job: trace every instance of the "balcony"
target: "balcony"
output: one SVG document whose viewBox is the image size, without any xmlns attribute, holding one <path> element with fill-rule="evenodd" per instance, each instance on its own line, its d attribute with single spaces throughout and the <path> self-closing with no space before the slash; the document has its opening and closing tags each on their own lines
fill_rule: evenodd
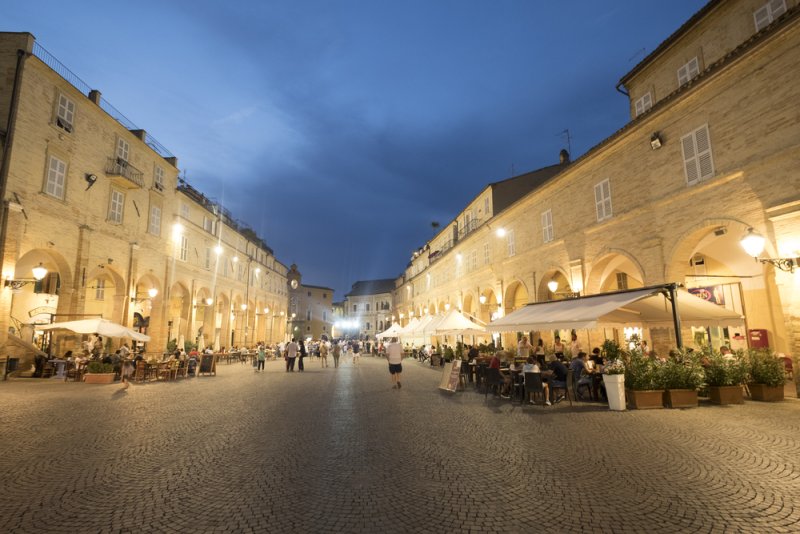
<svg viewBox="0 0 800 534">
<path fill-rule="evenodd" d="M 461 228 L 460 228 L 458 236 L 459 240 L 464 239 L 468 235 L 477 229 L 480 225 L 480 219 L 471 219 Z"/>
<path fill-rule="evenodd" d="M 118 178 L 112 180 L 116 184 L 127 189 L 144 188 L 143 173 L 126 161 L 117 157 L 108 157 L 105 171 L 107 175 Z"/>
</svg>

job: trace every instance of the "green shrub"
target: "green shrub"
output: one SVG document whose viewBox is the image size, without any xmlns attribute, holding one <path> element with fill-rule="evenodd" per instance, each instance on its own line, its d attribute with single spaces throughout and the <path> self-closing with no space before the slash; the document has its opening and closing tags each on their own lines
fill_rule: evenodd
<svg viewBox="0 0 800 534">
<path fill-rule="evenodd" d="M 785 381 L 785 375 L 784 362 L 780 359 L 776 358 L 773 352 L 768 349 L 749 349 L 748 353 L 750 380 L 753 383 L 763 384 L 772 387 L 782 386 Z"/>
<path fill-rule="evenodd" d="M 659 390 L 664 388 L 661 382 L 661 375 L 659 371 L 659 363 L 644 354 L 639 350 L 634 350 L 627 353 L 622 353 L 622 357 L 625 367 L 625 388 L 635 390 Z"/>
<path fill-rule="evenodd" d="M 732 358 L 727 358 L 717 351 L 704 351 L 704 356 L 706 360 L 706 366 L 704 371 L 706 384 L 713 387 L 732 386 L 743 384 L 746 380 L 748 375 L 748 367 L 747 362 L 741 350 L 735 353 Z"/>
<path fill-rule="evenodd" d="M 102 362 L 98 360 L 94 360 L 87 363 L 86 373 L 114 373 L 114 366 L 111 364 L 107 364 Z"/>
<path fill-rule="evenodd" d="M 696 389 L 702 385 L 705 380 L 705 376 L 700 357 L 698 353 L 681 350 L 671 351 L 670 359 L 658 365 L 657 372 L 659 376 L 658 382 L 666 389 Z"/>
</svg>

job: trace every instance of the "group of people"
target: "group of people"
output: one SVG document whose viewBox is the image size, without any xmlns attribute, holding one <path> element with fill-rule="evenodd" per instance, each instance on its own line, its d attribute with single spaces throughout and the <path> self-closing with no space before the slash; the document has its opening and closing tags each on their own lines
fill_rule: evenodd
<svg viewBox="0 0 800 534">
<path fill-rule="evenodd" d="M 320 358 L 322 368 L 330 367 L 328 357 L 332 356 L 334 368 L 339 367 L 342 356 L 349 358 L 354 366 L 358 366 L 363 348 L 361 342 L 355 339 L 351 340 L 342 339 L 332 341 L 325 339 L 314 342 L 309 342 L 311 353 L 303 339 L 292 338 L 289 343 L 280 343 L 277 348 L 278 354 L 282 355 L 286 363 L 286 372 L 294 372 L 296 364 L 299 372 L 305 371 L 304 359 L 311 354 Z"/>
</svg>

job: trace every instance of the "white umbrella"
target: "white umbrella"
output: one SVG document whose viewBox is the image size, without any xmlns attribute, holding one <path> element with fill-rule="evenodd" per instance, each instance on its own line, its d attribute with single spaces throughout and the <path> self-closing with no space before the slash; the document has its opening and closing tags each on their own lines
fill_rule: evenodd
<svg viewBox="0 0 800 534">
<path fill-rule="evenodd" d="M 391 327 L 384 331 L 376 335 L 376 338 L 379 339 L 394 337 L 398 337 L 400 332 L 401 328 L 397 323 L 393 323 Z"/>
<path fill-rule="evenodd" d="M 83 334 L 90 334 L 95 333 L 102 336 L 114 338 L 127 338 L 139 341 L 146 342 L 150 341 L 150 336 L 135 331 L 124 326 L 102 318 L 88 319 L 55 323 L 48 325 L 40 326 L 36 327 L 41 330 L 49 330 L 64 329 Z"/>
<path fill-rule="evenodd" d="M 218 353 L 219 352 L 221 347 L 220 342 L 220 337 L 218 332 L 215 336 L 213 344 L 213 351 Z"/>
<path fill-rule="evenodd" d="M 482 326 L 472 321 L 466 317 L 460 312 L 456 310 L 451 310 L 439 323 L 435 328 L 436 334 L 455 335 L 488 335 L 486 329 Z"/>
</svg>

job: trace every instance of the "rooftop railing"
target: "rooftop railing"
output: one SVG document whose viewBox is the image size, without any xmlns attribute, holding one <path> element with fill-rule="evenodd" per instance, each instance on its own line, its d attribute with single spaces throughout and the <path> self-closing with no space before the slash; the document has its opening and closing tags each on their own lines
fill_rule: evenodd
<svg viewBox="0 0 800 534">
<path fill-rule="evenodd" d="M 37 42 L 34 42 L 33 50 L 33 54 L 84 95 L 88 96 L 92 89 L 90 86 L 65 66 L 56 58 Z M 128 130 L 141 130 L 137 126 L 106 100 L 101 97 L 99 107 Z M 175 156 L 148 133 L 143 141 L 158 154 L 165 158 L 171 158 Z"/>
</svg>

